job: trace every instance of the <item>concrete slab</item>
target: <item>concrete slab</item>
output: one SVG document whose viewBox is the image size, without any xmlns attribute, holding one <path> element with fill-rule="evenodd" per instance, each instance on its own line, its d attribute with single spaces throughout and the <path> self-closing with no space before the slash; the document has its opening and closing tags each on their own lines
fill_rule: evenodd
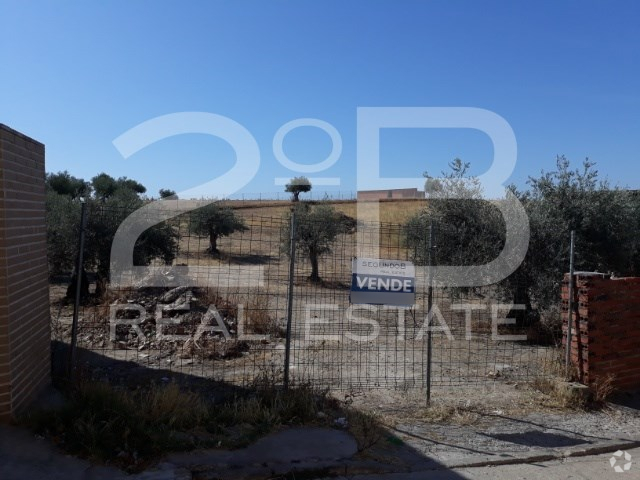
<svg viewBox="0 0 640 480">
<path fill-rule="evenodd" d="M 611 439 L 584 437 L 582 443 L 570 442 L 564 438 L 535 435 L 526 450 L 520 448 L 523 443 L 513 430 L 502 428 L 484 436 L 487 442 L 474 450 L 447 442 L 441 437 L 448 431 L 450 435 L 457 430 L 454 426 L 407 428 L 416 442 L 412 445 L 399 441 L 397 437 L 382 438 L 373 448 L 358 453 L 356 440 L 344 430 L 311 427 L 286 429 L 267 436 L 248 447 L 233 451 L 209 450 L 169 455 L 155 467 L 137 475 L 130 476 L 115 468 L 93 465 L 87 461 L 66 455 L 46 440 L 35 436 L 26 430 L 14 427 L 0 426 L 0 479 L 5 480 L 39 478 L 67 480 L 189 480 L 264 479 L 295 472 L 297 477 L 304 472 L 305 478 L 337 477 L 371 479 L 400 480 L 417 478 L 448 479 L 473 478 L 517 478 L 521 477 L 498 476 L 500 471 L 533 473 L 526 465 L 536 463 L 572 461 L 577 467 L 581 464 L 580 458 L 609 457 L 618 449 L 634 451 L 634 462 L 640 455 L 635 448 L 640 444 L 638 440 Z M 500 442 L 517 439 L 515 447 L 508 451 L 500 451 L 502 447 L 499 443 L 493 444 L 497 436 Z M 460 436 L 470 434 L 468 429 L 458 427 Z"/>
</svg>

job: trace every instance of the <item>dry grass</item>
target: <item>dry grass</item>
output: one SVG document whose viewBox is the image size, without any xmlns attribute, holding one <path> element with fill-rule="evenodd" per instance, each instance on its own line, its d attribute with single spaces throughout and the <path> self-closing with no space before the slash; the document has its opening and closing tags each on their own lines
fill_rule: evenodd
<svg viewBox="0 0 640 480">
<path fill-rule="evenodd" d="M 541 393 L 545 396 L 544 401 L 545 405 L 552 408 L 569 409 L 582 409 L 586 407 L 587 399 L 577 396 L 575 391 L 569 387 L 569 381 L 574 380 L 575 376 L 571 372 L 567 375 L 564 359 L 564 351 L 560 348 L 556 348 L 555 352 L 543 358 L 539 359 L 539 374 L 530 384 L 531 388 Z"/>
<path fill-rule="evenodd" d="M 336 405 L 325 392 L 302 386 L 285 391 L 274 388 L 273 383 L 265 383 L 261 388 L 216 404 L 212 403 L 208 395 L 181 389 L 177 384 L 139 386 L 135 390 L 113 386 L 107 383 L 84 381 L 66 391 L 68 403 L 60 409 L 32 413 L 22 420 L 37 432 L 49 436 L 67 451 L 98 461 L 118 466 L 130 472 L 140 471 L 166 452 L 211 447 L 238 448 L 283 425 L 318 423 L 318 412 L 328 411 Z M 374 426 L 354 419 L 354 424 L 361 425 L 363 433 Z M 332 421 L 327 417 L 324 423 Z"/>
<path fill-rule="evenodd" d="M 422 199 L 388 200 L 384 199 L 379 202 L 380 216 L 380 222 L 385 223 L 399 224 L 403 223 L 410 217 L 421 210 L 426 207 L 426 200 Z M 248 217 L 252 215 L 268 217 L 281 217 L 285 215 L 290 211 L 293 204 L 289 201 L 229 201 L 228 205 L 237 210 L 239 214 L 244 217 Z M 333 201 L 327 202 L 339 211 L 351 217 L 355 218 L 357 214 L 357 207 L 358 203 L 354 200 L 345 200 L 341 201 Z M 365 202 L 365 204 L 370 203 L 374 202 Z"/>
<path fill-rule="evenodd" d="M 279 334 L 277 320 L 270 315 L 269 304 L 269 296 L 264 294 L 255 294 L 250 296 L 247 304 L 245 308 L 245 317 L 247 326 L 251 333 L 260 334 Z"/>
<path fill-rule="evenodd" d="M 349 431 L 354 437 L 358 445 L 358 450 L 363 451 L 375 445 L 384 435 L 384 431 L 381 425 L 380 418 L 375 412 L 366 412 L 349 408 L 346 415 Z"/>
<path fill-rule="evenodd" d="M 477 423 L 481 416 L 478 412 L 481 408 L 469 404 L 468 406 L 456 405 L 451 405 L 450 403 L 438 402 L 432 402 L 432 404 L 420 412 L 418 417 L 420 420 L 432 423 L 444 423 L 460 425 L 471 425 Z"/>
<path fill-rule="evenodd" d="M 220 255 L 214 256 L 206 253 L 208 238 L 188 234 L 187 220 L 183 220 L 180 226 L 181 237 L 179 241 L 178 254 L 175 263 L 181 265 L 213 266 L 250 261 L 249 257 L 273 259 L 271 266 L 277 269 L 282 262 L 282 255 L 280 251 L 282 228 L 282 224 L 279 219 L 284 219 L 291 209 L 291 202 L 281 201 L 271 201 L 269 202 L 228 202 L 244 218 L 249 231 L 243 233 L 237 232 L 229 236 L 219 239 Z M 379 201 L 379 221 L 383 224 L 401 225 L 426 206 L 426 200 L 413 199 L 409 200 Z M 405 258 L 407 253 L 404 247 L 401 233 L 398 227 L 390 231 L 381 232 L 379 239 L 381 254 L 394 258 Z M 352 218 L 357 218 L 358 203 L 354 201 L 329 202 L 340 212 Z M 355 243 L 355 238 L 342 241 L 338 240 L 339 249 Z M 344 258 L 350 258 L 352 251 L 337 252 Z M 246 250 L 249 243 L 251 251 Z M 365 208 L 371 203 L 365 203 Z M 355 237 L 355 233 L 350 234 Z"/>
<path fill-rule="evenodd" d="M 421 199 L 411 199 L 409 200 L 384 200 L 379 202 L 379 221 L 382 223 L 395 224 L 393 225 L 403 224 L 411 217 L 422 210 L 426 207 L 426 201 Z M 350 202 L 340 203 L 333 205 L 337 210 L 353 218 L 357 218 L 357 213 L 358 203 L 354 201 Z M 365 203 L 365 209 L 367 204 Z"/>
<path fill-rule="evenodd" d="M 210 287 L 208 288 L 203 288 L 195 289 L 195 292 L 198 303 L 204 308 L 214 305 L 219 314 L 224 318 L 237 318 L 239 299 L 237 295 L 220 295 L 219 291 L 215 288 Z"/>
<path fill-rule="evenodd" d="M 615 375 L 610 373 L 605 375 L 596 377 L 592 383 L 590 387 L 593 395 L 593 401 L 599 404 L 603 404 L 608 401 L 615 391 L 614 382 L 615 384 Z"/>
<path fill-rule="evenodd" d="M 531 385 L 534 389 L 546 395 L 545 402 L 546 407 L 554 407 L 562 409 L 575 409 L 580 410 L 585 408 L 587 403 L 583 397 L 576 396 L 573 390 L 569 388 L 568 383 L 558 378 L 539 377 L 534 379 Z"/>
<path fill-rule="evenodd" d="M 564 361 L 564 350 L 558 347 L 553 351 L 543 357 L 538 359 L 540 377 L 555 378 L 569 380 L 574 379 L 571 375 L 568 379 L 566 376 L 566 369 Z"/>
</svg>

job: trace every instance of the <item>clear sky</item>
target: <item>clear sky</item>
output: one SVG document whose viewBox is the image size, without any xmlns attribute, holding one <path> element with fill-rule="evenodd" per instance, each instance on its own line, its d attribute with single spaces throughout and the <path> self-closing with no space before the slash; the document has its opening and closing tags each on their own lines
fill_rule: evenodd
<svg viewBox="0 0 640 480">
<path fill-rule="evenodd" d="M 588 155 L 614 184 L 640 189 L 640 2 L 632 1 L 317 1 L 46 1 L 0 0 L 0 121 L 47 144 L 47 171 L 67 170 L 86 179 L 100 172 L 134 178 L 146 185 L 153 196 L 162 187 L 183 191 L 223 174 L 235 164 L 235 152 L 225 141 L 201 134 L 188 134 L 163 140 L 124 160 L 111 142 L 135 125 L 158 116 L 185 111 L 209 112 L 229 117 L 244 126 L 255 137 L 262 156 L 258 175 L 243 189 L 245 193 L 282 191 L 273 178 L 298 175 L 278 162 L 271 147 L 274 134 L 283 124 L 299 118 L 316 118 L 331 123 L 342 136 L 342 155 L 330 169 L 309 176 L 340 177 L 340 186 L 316 188 L 328 190 L 356 190 L 356 108 L 382 106 L 461 106 L 488 109 L 502 116 L 512 127 L 518 143 L 517 165 L 509 181 L 522 185 L 528 176 L 554 168 L 556 154 L 564 154 L 577 165 Z M 473 173 L 482 174 L 491 164 L 494 148 L 486 135 L 476 130 L 386 129 L 380 135 L 381 173 L 386 176 L 420 176 L 423 171 L 439 173 L 454 156 L 472 163 Z M 321 162 L 331 152 L 331 140 L 323 131 L 306 126 L 292 131 L 284 140 L 284 151 L 295 163 Z"/>
</svg>

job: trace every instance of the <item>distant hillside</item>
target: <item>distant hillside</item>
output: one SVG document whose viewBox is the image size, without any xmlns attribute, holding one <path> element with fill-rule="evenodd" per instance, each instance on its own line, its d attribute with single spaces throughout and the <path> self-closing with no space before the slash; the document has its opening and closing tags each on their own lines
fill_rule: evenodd
<svg viewBox="0 0 640 480">
<path fill-rule="evenodd" d="M 426 206 L 426 200 L 422 199 L 385 199 L 379 201 L 380 207 L 380 221 L 384 223 L 389 223 L 398 224 L 403 223 L 409 218 Z M 248 200 L 229 200 L 224 203 L 239 211 L 244 216 L 249 216 L 280 217 L 286 214 L 291 207 L 292 202 L 287 200 L 266 200 L 262 201 Z M 331 204 L 339 211 L 351 217 L 356 218 L 357 202 L 354 200 L 331 200 L 326 203 Z M 314 204 L 323 202 L 314 201 L 310 201 Z"/>
</svg>

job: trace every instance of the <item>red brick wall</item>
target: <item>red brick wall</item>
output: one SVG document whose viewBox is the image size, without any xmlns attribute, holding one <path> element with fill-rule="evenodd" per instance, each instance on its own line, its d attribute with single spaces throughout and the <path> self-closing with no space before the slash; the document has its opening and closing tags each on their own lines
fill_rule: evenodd
<svg viewBox="0 0 640 480">
<path fill-rule="evenodd" d="M 50 381 L 50 332 L 48 294 L 48 279 L 46 249 L 44 145 L 5 126 L 0 123 L 0 420 L 7 420 L 24 410 Z"/>
<path fill-rule="evenodd" d="M 581 381 L 586 384 L 591 384 L 599 378 L 604 378 L 609 375 L 614 375 L 614 385 L 621 390 L 630 390 L 640 388 L 640 278 L 610 278 L 604 275 L 577 274 L 574 290 L 574 313 L 572 327 L 572 363 L 577 370 Z M 566 345 L 566 337 L 568 294 L 568 274 L 564 282 L 562 291 L 564 323 L 563 345 Z"/>
</svg>

